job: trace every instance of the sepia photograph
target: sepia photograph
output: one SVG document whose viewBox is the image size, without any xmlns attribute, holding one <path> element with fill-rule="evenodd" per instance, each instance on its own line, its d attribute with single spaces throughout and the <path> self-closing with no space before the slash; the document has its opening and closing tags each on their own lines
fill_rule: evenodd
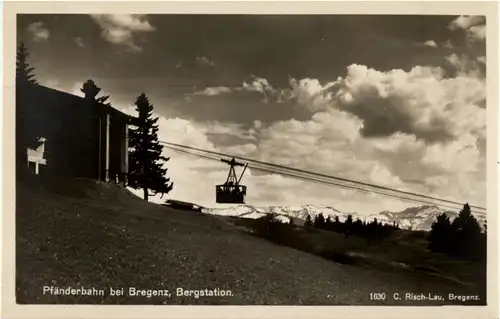
<svg viewBox="0 0 500 319">
<path fill-rule="evenodd" d="M 489 306 L 488 254 L 492 214 L 498 214 L 497 208 L 489 204 L 488 192 L 497 175 L 488 174 L 489 130 L 498 105 L 487 96 L 487 16 L 471 14 L 359 14 L 254 14 L 142 13 L 111 13 L 104 10 L 99 13 L 17 13 L 15 25 L 15 79 L 11 79 L 15 127 L 9 152 L 15 158 L 13 191 L 15 304 L 22 305 L 46 305 L 375 306 Z"/>
</svg>

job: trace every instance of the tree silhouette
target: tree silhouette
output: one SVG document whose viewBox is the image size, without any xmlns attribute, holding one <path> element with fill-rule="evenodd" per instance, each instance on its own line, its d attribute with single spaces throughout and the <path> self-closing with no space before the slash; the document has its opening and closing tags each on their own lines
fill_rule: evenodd
<svg viewBox="0 0 500 319">
<path fill-rule="evenodd" d="M 313 225 L 313 222 L 311 216 L 308 214 L 305 220 L 304 226 L 307 227 L 309 227 Z"/>
<path fill-rule="evenodd" d="M 484 260 L 486 257 L 486 232 L 482 232 L 479 224 L 476 219 L 472 214 L 470 206 L 466 203 L 458 216 L 452 223 L 445 213 L 439 216 L 433 224 L 428 238 L 429 244 L 429 249 L 436 252 L 442 252 L 463 259 Z"/>
<path fill-rule="evenodd" d="M 26 169 L 28 164 L 27 157 L 27 148 L 36 149 L 38 146 L 39 136 L 37 135 L 36 122 L 30 121 L 31 113 L 29 109 L 30 103 L 25 102 L 25 98 L 29 96 L 29 91 L 32 86 L 38 84 L 33 73 L 34 69 L 28 63 L 29 52 L 22 41 L 17 49 L 16 62 L 16 114 L 15 118 L 16 136 L 16 172 L 19 178 L 28 172 Z"/>
<path fill-rule="evenodd" d="M 325 219 L 321 212 L 315 218 L 313 223 L 309 215 L 308 215 L 304 224 L 306 227 L 311 225 L 311 223 L 317 228 L 321 228 L 327 230 L 342 233 L 347 237 L 351 235 L 365 238 L 369 244 L 374 239 L 381 240 L 389 237 L 396 231 L 400 229 L 396 223 L 388 224 L 377 220 L 376 218 L 370 222 L 363 222 L 358 217 L 354 223 L 352 215 L 348 215 L 345 221 L 341 222 L 338 216 L 334 216 L 333 221 L 330 215 Z"/>
<path fill-rule="evenodd" d="M 316 216 L 314 222 L 314 226 L 317 228 L 324 229 L 325 225 L 325 219 L 322 213 L 321 213 L 317 215 Z"/>
<path fill-rule="evenodd" d="M 161 195 L 168 194 L 173 188 L 173 183 L 170 183 L 170 178 L 165 177 L 167 169 L 162 166 L 171 159 L 161 155 L 163 148 L 159 143 L 158 138 L 158 117 L 153 118 L 153 107 L 144 93 L 137 98 L 135 105 L 138 115 L 137 128 L 131 128 L 129 133 L 131 150 L 129 153 L 129 186 L 136 189 L 143 188 L 144 192 L 144 199 L 147 200 L 149 196 L 153 196 L 160 192 Z M 152 191 L 151 195 L 148 190 Z"/>
<path fill-rule="evenodd" d="M 477 250 L 481 240 L 481 227 L 475 218 L 472 214 L 471 209 L 468 203 L 466 203 L 460 212 L 458 217 L 454 220 L 451 226 L 453 233 L 453 239 L 454 243 L 452 251 L 455 255 L 467 258 L 476 258 Z"/>
<path fill-rule="evenodd" d="M 452 232 L 451 223 L 449 217 L 444 213 L 437 217 L 436 221 L 432 224 L 430 232 L 428 238 L 429 244 L 428 246 L 430 250 L 438 252 L 445 252 L 449 250 L 452 238 Z"/>
<path fill-rule="evenodd" d="M 358 217 L 354 223 L 353 222 L 352 228 L 352 232 L 354 235 L 358 235 L 362 233 L 363 231 L 363 226 L 364 226 L 362 221 L 361 221 Z"/>
<path fill-rule="evenodd" d="M 463 208 L 460 212 L 458 217 L 453 221 L 452 226 L 455 231 L 463 233 L 463 235 L 468 236 L 475 236 L 481 233 L 481 228 L 479 224 L 472 214 L 471 209 L 468 203 L 466 203 Z"/>
<path fill-rule="evenodd" d="M 38 84 L 37 80 L 35 79 L 35 75 L 33 74 L 34 68 L 29 65 L 27 61 L 29 54 L 30 53 L 22 41 L 19 46 L 17 51 L 16 68 L 16 85 Z"/>
<path fill-rule="evenodd" d="M 331 226 L 331 230 L 337 232 L 342 232 L 342 228 L 343 224 L 340 221 L 339 216 L 335 216 Z"/>
<path fill-rule="evenodd" d="M 347 238 L 352 232 L 353 220 L 352 215 L 348 215 L 348 216 L 345 222 L 344 223 L 344 233 Z"/>
<path fill-rule="evenodd" d="M 324 229 L 325 228 L 327 230 L 332 230 L 333 222 L 331 218 L 331 216 L 328 216 L 325 221 Z"/>
</svg>

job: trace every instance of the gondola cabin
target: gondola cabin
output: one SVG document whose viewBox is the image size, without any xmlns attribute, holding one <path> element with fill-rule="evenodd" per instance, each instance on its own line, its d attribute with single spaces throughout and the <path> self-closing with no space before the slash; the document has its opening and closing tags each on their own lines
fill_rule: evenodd
<svg viewBox="0 0 500 319">
<path fill-rule="evenodd" d="M 248 164 L 245 165 L 241 163 L 238 163 L 234 158 L 230 161 L 225 159 L 220 160 L 230 165 L 229 173 L 226 181 L 224 184 L 216 186 L 216 202 L 223 204 L 244 204 L 247 187 L 239 184 Z M 241 174 L 239 180 L 236 176 L 235 167 L 238 166 L 245 166 Z"/>
</svg>

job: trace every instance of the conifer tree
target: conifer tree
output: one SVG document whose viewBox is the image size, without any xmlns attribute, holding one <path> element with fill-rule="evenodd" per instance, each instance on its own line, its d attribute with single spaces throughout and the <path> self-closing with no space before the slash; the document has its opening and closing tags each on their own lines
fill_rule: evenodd
<svg viewBox="0 0 500 319">
<path fill-rule="evenodd" d="M 344 223 L 344 233 L 347 238 L 351 233 L 352 231 L 353 219 L 352 215 L 349 214 L 345 222 Z"/>
<path fill-rule="evenodd" d="M 309 227 L 313 225 L 313 222 L 311 216 L 308 214 L 305 220 L 304 226 L 307 227 Z"/>
<path fill-rule="evenodd" d="M 476 260 L 486 260 L 486 230 L 482 231 L 478 222 L 472 214 L 470 206 L 466 203 L 458 216 L 451 223 L 449 218 L 444 213 L 438 217 L 432 226 L 431 232 L 428 237 L 429 247 L 432 251 L 442 252 L 460 258 Z"/>
<path fill-rule="evenodd" d="M 477 255 L 478 247 L 481 243 L 481 228 L 475 217 L 472 214 L 471 209 L 468 203 L 466 203 L 460 212 L 458 217 L 454 220 L 451 226 L 453 233 L 453 246 L 452 253 L 455 255 L 467 258 L 473 258 Z"/>
<path fill-rule="evenodd" d="M 35 75 L 33 74 L 34 68 L 29 65 L 27 61 L 29 55 L 29 51 L 21 41 L 17 51 L 16 68 L 16 85 L 38 84 L 37 80 L 35 79 Z"/>
<path fill-rule="evenodd" d="M 325 226 L 325 219 L 322 213 L 319 214 L 315 216 L 314 226 L 317 228 L 323 229 Z"/>
<path fill-rule="evenodd" d="M 463 208 L 460 212 L 458 217 L 453 221 L 452 226 L 454 230 L 463 233 L 464 236 L 471 237 L 476 236 L 481 233 L 481 228 L 479 224 L 472 214 L 471 209 L 468 203 L 466 203 Z"/>
<path fill-rule="evenodd" d="M 334 218 L 334 220 L 332 226 L 332 230 L 336 232 L 341 232 L 342 230 L 342 224 L 339 219 L 339 216 L 336 215 Z"/>
<path fill-rule="evenodd" d="M 326 230 L 332 230 L 333 222 L 331 218 L 331 216 L 327 216 L 326 221 L 325 219 L 325 224 L 324 226 Z"/>
<path fill-rule="evenodd" d="M 16 171 L 20 177 L 27 172 L 27 148 L 34 149 L 38 147 L 38 138 L 35 125 L 29 120 L 30 116 L 29 103 L 24 102 L 24 98 L 30 94 L 26 91 L 33 85 L 38 83 L 33 74 L 34 68 L 29 65 L 27 60 L 29 55 L 28 49 L 25 47 L 24 43 L 21 42 L 17 50 L 16 61 L 16 125 Z"/>
<path fill-rule="evenodd" d="M 357 218 L 353 225 L 353 234 L 358 235 L 362 233 L 363 231 L 363 226 L 364 226 L 362 221 L 358 218 Z"/>
<path fill-rule="evenodd" d="M 129 154 L 129 186 L 136 189 L 143 188 L 144 192 L 144 199 L 147 200 L 149 196 L 153 196 L 159 193 L 163 195 L 169 193 L 173 188 L 173 184 L 166 176 L 167 169 L 162 166 L 171 159 L 161 155 L 163 147 L 158 140 L 158 117 L 153 118 L 153 107 L 144 93 L 137 98 L 135 105 L 138 115 L 137 128 L 131 128 L 129 133 L 131 150 Z"/>
<path fill-rule="evenodd" d="M 451 225 L 449 217 L 444 213 L 437 217 L 436 221 L 432 224 L 430 233 L 428 237 L 429 245 L 429 249 L 433 251 L 440 252 L 444 252 L 448 251 L 452 238 Z"/>
</svg>

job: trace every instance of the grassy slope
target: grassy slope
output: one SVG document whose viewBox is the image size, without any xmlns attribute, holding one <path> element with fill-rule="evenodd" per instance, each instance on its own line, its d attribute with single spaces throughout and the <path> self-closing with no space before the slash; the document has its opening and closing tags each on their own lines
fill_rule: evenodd
<svg viewBox="0 0 500 319">
<path fill-rule="evenodd" d="M 471 293 L 471 288 L 441 278 L 403 269 L 383 269 L 338 264 L 308 253 L 277 245 L 240 231 L 227 219 L 174 210 L 140 200 L 118 186 L 87 180 L 45 182 L 35 186 L 19 185 L 17 191 L 18 200 L 16 216 L 17 252 L 17 303 L 98 303 L 121 304 L 392 304 L 406 304 L 425 305 L 429 302 L 395 301 L 389 297 L 385 302 L 370 300 L 368 295 L 373 292 L 423 293 L 440 292 Z M 138 287 L 142 289 L 169 289 L 175 293 L 171 299 L 160 297 L 109 297 L 106 291 L 105 297 L 78 297 L 42 295 L 43 285 L 102 288 Z M 175 290 L 178 286 L 188 289 L 229 289 L 234 293 L 234 297 L 212 297 L 208 298 L 176 297 Z"/>
<path fill-rule="evenodd" d="M 484 263 L 460 260 L 441 254 L 433 253 L 428 250 L 427 232 L 399 230 L 387 239 L 373 240 L 369 243 L 363 238 L 356 236 L 348 236 L 335 232 L 323 230 L 312 227 L 308 228 L 285 225 L 280 225 L 283 233 L 278 239 L 282 244 L 302 250 L 340 263 L 376 269 L 388 269 L 392 271 L 406 269 L 422 274 L 434 276 L 441 280 L 445 280 L 460 284 L 472 291 L 484 291 L 486 286 L 485 273 L 486 269 Z M 251 232 L 258 233 L 265 221 L 234 218 L 235 225 L 244 226 Z"/>
</svg>

